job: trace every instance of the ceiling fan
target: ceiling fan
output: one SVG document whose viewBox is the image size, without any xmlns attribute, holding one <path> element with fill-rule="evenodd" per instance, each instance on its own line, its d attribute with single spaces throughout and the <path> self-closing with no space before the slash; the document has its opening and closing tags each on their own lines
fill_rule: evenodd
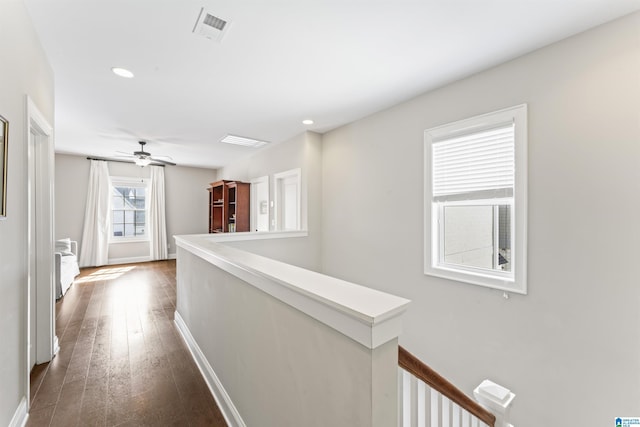
<svg viewBox="0 0 640 427">
<path fill-rule="evenodd" d="M 131 154 L 127 153 L 117 152 L 123 154 L 116 157 L 122 157 L 131 158 L 136 165 L 143 167 L 153 163 L 158 163 L 158 164 L 175 166 L 176 164 L 169 160 L 173 160 L 167 156 L 152 156 L 151 153 L 144 151 L 144 146 L 148 143 L 144 141 L 138 141 L 141 147 L 139 151 L 135 151 Z"/>
</svg>

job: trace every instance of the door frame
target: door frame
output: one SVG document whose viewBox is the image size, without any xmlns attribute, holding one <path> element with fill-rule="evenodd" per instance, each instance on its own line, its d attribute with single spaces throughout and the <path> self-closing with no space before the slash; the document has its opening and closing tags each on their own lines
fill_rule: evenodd
<svg viewBox="0 0 640 427">
<path fill-rule="evenodd" d="M 250 190 L 250 231 L 257 231 L 257 222 L 259 213 L 261 208 L 259 204 L 260 202 L 257 187 L 260 184 L 266 184 L 267 204 L 267 230 L 259 230 L 262 231 L 270 231 L 271 227 L 270 202 L 270 187 L 269 176 L 268 175 L 257 178 L 255 178 L 250 181 L 251 185 Z"/>
<path fill-rule="evenodd" d="M 36 345 L 35 364 L 51 361 L 59 349 L 58 339 L 55 333 L 54 251 L 54 153 L 53 128 L 30 98 L 26 95 L 26 106 L 27 176 L 28 205 L 27 234 L 27 258 L 31 264 L 30 254 L 35 251 L 36 260 L 35 267 L 35 279 L 32 275 L 32 264 L 28 267 L 26 292 L 27 315 L 26 388 L 27 406 L 29 408 L 31 359 L 30 345 Z M 36 291 L 35 307 L 31 306 L 31 291 Z M 36 310 L 36 323 L 31 325 L 31 310 Z M 35 328 L 35 343 L 31 343 L 31 328 Z M 32 237 L 35 233 L 36 248 L 32 247 Z M 35 225 L 32 228 L 32 215 L 36 212 Z M 33 201 L 31 195 L 31 191 L 35 191 Z"/>
<path fill-rule="evenodd" d="M 275 230 L 280 231 L 285 231 L 284 224 L 284 214 L 287 208 L 285 194 L 283 187 L 283 185 L 287 179 L 294 179 L 296 186 L 296 199 L 295 203 L 296 219 L 297 226 L 294 230 L 299 230 L 303 229 L 302 223 L 301 202 L 302 189 L 301 188 L 301 168 L 298 168 L 274 174 L 274 192 L 275 206 L 274 210 L 275 224 Z"/>
</svg>

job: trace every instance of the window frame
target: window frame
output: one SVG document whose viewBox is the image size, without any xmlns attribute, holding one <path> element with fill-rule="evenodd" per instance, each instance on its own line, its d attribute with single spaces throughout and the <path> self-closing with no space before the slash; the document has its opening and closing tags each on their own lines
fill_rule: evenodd
<svg viewBox="0 0 640 427">
<path fill-rule="evenodd" d="M 527 165 L 527 105 L 523 104 L 501 110 L 457 121 L 425 130 L 424 139 L 424 274 L 471 284 L 522 294 L 527 293 Z M 514 185 L 512 197 L 495 196 L 472 200 L 448 201 L 435 201 L 433 195 L 433 155 L 432 148 L 434 143 L 460 135 L 482 131 L 510 121 L 514 122 Z M 444 240 L 441 210 L 446 206 L 466 205 L 489 205 L 510 204 L 511 226 L 511 272 L 507 273 L 497 270 L 493 270 L 442 262 L 444 258 L 443 245 Z"/>
<path fill-rule="evenodd" d="M 444 232 L 445 226 L 444 221 L 440 220 L 438 223 L 438 260 L 439 268 L 447 270 L 460 270 L 472 274 L 494 276 L 508 281 L 513 275 L 511 271 L 505 272 L 495 269 L 496 251 L 492 254 L 494 266 L 490 269 L 452 263 L 444 260 L 445 240 Z M 440 202 L 433 203 L 434 214 L 439 218 L 444 219 L 444 208 L 449 207 L 474 206 L 483 206 L 492 208 L 492 222 L 495 224 L 499 220 L 495 218 L 496 208 L 501 205 L 508 205 L 513 209 L 513 201 L 511 198 L 490 198 L 488 199 L 479 199 L 458 201 Z M 498 232 L 494 227 L 492 239 L 494 244 L 499 240 Z M 511 226 L 510 235 L 514 235 L 514 226 L 513 221 L 510 221 Z M 513 210 L 511 211 L 511 216 L 513 216 Z"/>
<path fill-rule="evenodd" d="M 148 228 L 149 206 L 148 200 L 150 185 L 150 179 L 146 178 L 118 177 L 110 177 L 110 197 L 113 197 L 113 192 L 116 187 L 143 188 L 145 189 L 145 206 L 144 210 L 145 214 L 145 235 L 129 236 L 114 236 L 114 229 L 113 216 L 114 208 L 111 200 L 110 206 L 109 219 L 111 227 L 109 239 L 109 243 L 124 243 L 149 242 L 150 238 Z M 137 212 L 142 211 L 142 209 L 136 209 L 132 212 Z"/>
</svg>

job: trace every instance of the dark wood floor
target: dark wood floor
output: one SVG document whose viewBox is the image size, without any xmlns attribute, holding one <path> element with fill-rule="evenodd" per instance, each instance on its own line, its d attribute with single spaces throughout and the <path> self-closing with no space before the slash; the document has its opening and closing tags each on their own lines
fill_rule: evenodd
<svg viewBox="0 0 640 427">
<path fill-rule="evenodd" d="M 56 329 L 61 348 L 59 353 L 50 364 L 37 366 L 31 374 L 31 407 L 28 426 L 226 426 L 225 421 L 173 323 L 176 298 L 175 275 L 175 261 L 158 262 L 105 267 L 83 270 L 62 300 L 56 304 Z"/>
</svg>

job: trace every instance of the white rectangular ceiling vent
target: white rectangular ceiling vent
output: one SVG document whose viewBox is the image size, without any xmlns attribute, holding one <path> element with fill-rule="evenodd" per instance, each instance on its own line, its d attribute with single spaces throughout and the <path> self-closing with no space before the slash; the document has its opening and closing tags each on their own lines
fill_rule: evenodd
<svg viewBox="0 0 640 427">
<path fill-rule="evenodd" d="M 216 41 L 220 41 L 230 26 L 230 22 L 209 13 L 202 7 L 192 33 L 194 33 Z"/>
<path fill-rule="evenodd" d="M 220 142 L 230 144 L 237 145 L 254 148 L 259 148 L 268 144 L 268 141 L 262 141 L 244 137 L 229 134 L 224 137 Z"/>
</svg>

